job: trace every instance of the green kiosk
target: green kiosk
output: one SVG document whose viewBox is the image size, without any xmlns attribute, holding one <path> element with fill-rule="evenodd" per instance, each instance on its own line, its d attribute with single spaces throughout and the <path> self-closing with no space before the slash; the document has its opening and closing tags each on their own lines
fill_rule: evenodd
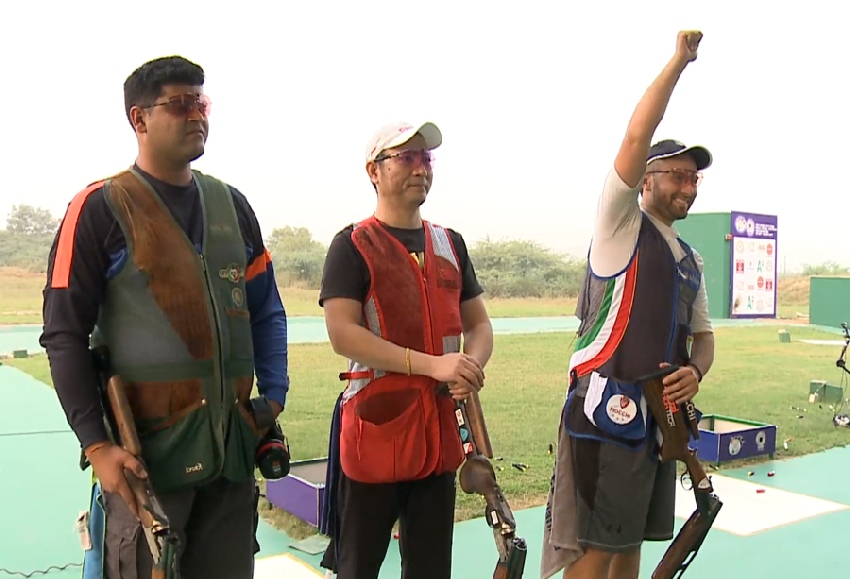
<svg viewBox="0 0 850 579">
<path fill-rule="evenodd" d="M 777 216 L 737 211 L 714 213 L 693 213 L 675 225 L 683 240 L 696 249 L 703 258 L 705 266 L 704 272 L 709 301 L 709 314 L 712 319 L 776 318 L 777 311 Z"/>
</svg>

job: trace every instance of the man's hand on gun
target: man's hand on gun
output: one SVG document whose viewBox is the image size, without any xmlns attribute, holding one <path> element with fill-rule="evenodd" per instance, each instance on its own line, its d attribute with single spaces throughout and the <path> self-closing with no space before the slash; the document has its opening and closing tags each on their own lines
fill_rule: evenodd
<svg viewBox="0 0 850 579">
<path fill-rule="evenodd" d="M 429 376 L 441 383 L 448 384 L 449 392 L 455 400 L 465 400 L 471 392 L 478 392 L 483 388 L 485 376 L 482 368 L 476 359 L 464 353 L 452 353 L 434 358 L 432 366 L 429 370 Z"/>
<path fill-rule="evenodd" d="M 136 459 L 133 455 L 121 447 L 111 443 L 107 443 L 86 455 L 99 481 L 103 492 L 120 495 L 133 513 L 139 518 L 140 514 L 139 507 L 136 497 L 127 480 L 125 473 L 125 469 L 141 479 L 147 479 L 147 474 L 140 461 Z"/>
<path fill-rule="evenodd" d="M 689 440 L 692 435 L 697 439 L 699 434 L 696 411 L 691 404 L 672 403 L 667 392 L 669 379 L 679 383 L 675 377 L 684 371 L 691 372 L 690 368 L 677 368 L 661 363 L 662 371 L 637 379 L 641 387 L 649 410 L 662 434 L 660 453 L 661 462 L 680 461 L 684 463 L 691 481 L 697 508 L 673 540 L 652 575 L 652 579 L 673 579 L 681 576 L 695 558 L 715 519 L 723 504 L 714 493 L 710 479 L 702 467 L 695 451 L 690 448 Z M 695 373 L 692 379 L 696 383 Z"/>
<path fill-rule="evenodd" d="M 691 366 L 683 366 L 674 372 L 664 377 L 663 381 L 664 389 L 664 393 L 671 404 L 682 404 L 691 400 L 695 397 L 699 390 L 699 380 L 696 372 Z M 667 363 L 662 363 L 659 368 L 665 368 L 671 365 Z"/>
<path fill-rule="evenodd" d="M 109 352 L 104 346 L 93 351 L 93 361 L 102 378 L 103 411 L 114 442 L 97 443 L 86 448 L 85 455 L 99 481 L 102 492 L 118 494 L 141 523 L 153 560 L 150 579 L 173 579 L 176 574 L 175 564 L 176 554 L 179 550 L 179 539 L 171 528 L 169 520 L 153 489 L 142 460 L 142 448 L 136 430 L 132 411 L 126 393 L 126 386 L 120 376 L 110 371 Z"/>
</svg>

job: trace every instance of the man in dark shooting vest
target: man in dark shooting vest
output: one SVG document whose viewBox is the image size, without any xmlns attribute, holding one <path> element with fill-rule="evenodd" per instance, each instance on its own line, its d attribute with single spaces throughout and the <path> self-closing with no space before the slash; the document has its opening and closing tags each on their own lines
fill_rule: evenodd
<svg viewBox="0 0 850 579">
<path fill-rule="evenodd" d="M 339 377 L 349 383 L 337 402 L 332 428 L 327 497 L 331 505 L 327 532 L 332 538 L 322 565 L 337 572 L 339 579 L 377 579 L 390 542 L 394 523 L 399 520 L 403 579 L 446 579 L 450 578 L 457 470 L 464 460 L 453 399 L 465 399 L 472 390 L 480 391 L 493 345 L 492 328 L 465 242 L 458 232 L 421 219 L 420 208 L 429 194 L 433 177 L 433 150 L 442 143 L 442 134 L 432 122 L 418 125 L 399 123 L 380 128 L 367 145 L 366 170 L 378 198 L 374 215 L 344 229 L 334 237 L 327 254 L 320 297 L 333 350 L 349 360 L 349 371 Z"/>
<path fill-rule="evenodd" d="M 659 463 L 657 432 L 635 380 L 668 364 L 682 367 L 664 379 L 665 392 L 673 404 L 692 400 L 714 360 L 714 341 L 708 310 L 701 257 L 676 233 L 673 223 L 686 217 L 696 198 L 703 171 L 713 162 L 709 150 L 668 139 L 649 146 L 680 75 L 697 56 L 700 32 L 680 32 L 674 55 L 637 105 L 599 201 L 584 286 L 576 310 L 581 323 L 569 367 L 570 384 L 560 427 L 559 450 L 546 512 L 541 577 L 547 579 L 563 569 L 565 579 L 638 579 L 642 542 L 671 540 L 674 530 L 676 462 Z"/>
<path fill-rule="evenodd" d="M 236 188 L 189 168 L 204 152 L 209 126 L 210 102 L 203 90 L 204 72 L 198 65 L 176 56 L 149 61 L 128 77 L 124 86 L 126 115 L 139 143 L 134 166 L 87 187 L 71 200 L 50 253 L 44 299 L 44 330 L 40 341 L 48 353 L 55 390 L 96 477 L 90 513 L 92 547 L 86 555 L 84 577 L 115 579 L 147 579 L 151 572 L 151 555 L 139 522 L 127 505 L 134 503 L 123 468 L 149 479 L 184 547 L 178 565 L 182 579 L 221 577 L 247 579 L 253 576 L 257 497 L 253 457 L 263 429 L 249 408 L 255 373 L 258 387 L 275 417 L 283 410 L 289 387 L 287 363 L 287 321 L 258 222 L 246 198 Z M 125 381 L 147 469 L 108 437 L 90 346 L 107 346 L 113 372 Z M 96 530 L 106 523 L 101 537 Z"/>
</svg>

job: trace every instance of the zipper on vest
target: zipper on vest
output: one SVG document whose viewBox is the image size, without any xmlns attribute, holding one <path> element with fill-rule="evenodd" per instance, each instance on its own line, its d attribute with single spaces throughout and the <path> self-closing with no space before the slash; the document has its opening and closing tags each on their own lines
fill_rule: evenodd
<svg viewBox="0 0 850 579">
<path fill-rule="evenodd" d="M 429 242 L 428 236 L 426 234 L 426 249 L 423 253 L 423 258 L 421 267 L 417 267 L 421 275 L 421 281 L 425 296 L 426 322 L 429 330 L 429 334 L 432 346 L 432 348 L 435 342 L 434 337 L 434 330 L 432 320 L 430 302 L 430 293 L 428 289 L 427 262 L 427 245 Z"/>
<path fill-rule="evenodd" d="M 215 378 L 219 385 L 220 391 L 220 406 L 223 408 L 226 398 L 225 387 L 223 377 L 223 346 L 221 342 L 221 322 L 217 305 L 204 255 L 198 254 L 206 285 L 208 296 L 210 300 L 210 305 L 215 323 L 215 328 L 213 329 L 215 354 L 214 373 Z M 226 424 L 222 419 L 222 444 L 225 436 Z"/>
</svg>

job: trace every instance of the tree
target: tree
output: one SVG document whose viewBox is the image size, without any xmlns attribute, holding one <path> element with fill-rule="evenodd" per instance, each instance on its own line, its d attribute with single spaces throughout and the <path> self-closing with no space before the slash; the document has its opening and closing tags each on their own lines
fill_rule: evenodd
<svg viewBox="0 0 850 579">
<path fill-rule="evenodd" d="M 815 275 L 845 275 L 850 273 L 850 268 L 841 265 L 834 261 L 827 261 L 818 265 L 804 264 L 803 267 L 803 274 L 808 276 Z"/>
<path fill-rule="evenodd" d="M 320 286 L 324 260 L 327 250 L 323 244 L 313 238 L 311 233 L 307 228 L 286 226 L 273 230 L 266 241 L 267 248 L 272 255 L 275 265 L 275 270 L 281 279 L 281 285 L 305 285 L 313 289 Z"/>
<path fill-rule="evenodd" d="M 0 267 L 15 267 L 34 272 L 45 272 L 50 248 L 60 220 L 54 219 L 48 210 L 27 205 L 14 205 L 8 217 L 5 230 L 0 230 Z"/>
<path fill-rule="evenodd" d="M 60 220 L 54 218 L 48 210 L 41 208 L 28 205 L 14 205 L 7 219 L 6 230 L 11 233 L 16 235 L 43 236 L 53 235 L 58 227 Z"/>
<path fill-rule="evenodd" d="M 306 251 L 325 250 L 324 245 L 312 237 L 312 233 L 306 227 L 298 227 L 286 226 L 282 228 L 277 228 L 272 231 L 266 243 L 271 253 L 284 252 L 299 252 Z"/>
<path fill-rule="evenodd" d="M 492 241 L 488 238 L 477 243 L 469 251 L 480 282 L 490 296 L 496 297 L 577 297 L 585 272 L 585 262 L 572 257 L 559 255 L 533 241 L 521 240 Z"/>
</svg>

